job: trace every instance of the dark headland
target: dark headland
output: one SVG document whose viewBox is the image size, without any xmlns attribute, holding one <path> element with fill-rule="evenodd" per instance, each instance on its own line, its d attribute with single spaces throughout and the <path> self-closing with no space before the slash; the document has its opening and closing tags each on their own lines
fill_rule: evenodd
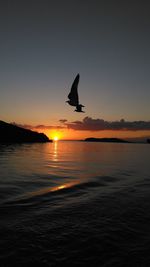
<svg viewBox="0 0 150 267">
<path fill-rule="evenodd" d="M 90 137 L 92 138 L 87 138 L 83 141 L 90 142 L 107 142 L 122 143 L 129 143 L 131 142 L 122 139 L 116 138 L 96 138 Z"/>
<path fill-rule="evenodd" d="M 36 132 L 28 129 L 25 129 L 21 127 L 9 123 L 3 122 L 5 121 L 0 121 L 0 143 L 33 143 L 37 142 L 41 143 L 46 142 L 52 142 L 45 134 Z"/>
</svg>

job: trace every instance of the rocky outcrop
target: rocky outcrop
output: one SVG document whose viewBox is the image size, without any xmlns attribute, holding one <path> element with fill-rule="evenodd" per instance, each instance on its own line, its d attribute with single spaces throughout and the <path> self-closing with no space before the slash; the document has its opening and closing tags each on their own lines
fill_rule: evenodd
<svg viewBox="0 0 150 267">
<path fill-rule="evenodd" d="M 52 142 L 45 134 L 41 133 L 22 128 L 12 124 L 4 122 L 5 121 L 0 121 L 0 143 L 30 143 L 41 142 L 39 143 L 46 142 Z"/>
<path fill-rule="evenodd" d="M 116 138 L 96 138 L 90 137 L 92 138 L 87 138 L 83 141 L 90 142 L 107 142 L 122 143 L 130 143 L 128 141 Z"/>
</svg>

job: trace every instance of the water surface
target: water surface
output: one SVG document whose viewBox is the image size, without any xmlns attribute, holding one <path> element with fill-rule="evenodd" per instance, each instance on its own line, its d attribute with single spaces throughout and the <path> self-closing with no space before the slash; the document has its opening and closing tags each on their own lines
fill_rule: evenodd
<svg viewBox="0 0 150 267">
<path fill-rule="evenodd" d="M 0 145 L 0 210 L 1 214 L 0 227 L 0 258 L 1 266 L 15 266 L 26 266 L 30 263 L 40 266 L 88 266 L 134 266 L 149 266 L 150 258 L 149 254 L 150 244 L 150 171 L 149 159 L 150 155 L 150 147 L 146 144 L 92 143 L 80 142 L 64 142 L 60 141 L 44 144 Z"/>
</svg>

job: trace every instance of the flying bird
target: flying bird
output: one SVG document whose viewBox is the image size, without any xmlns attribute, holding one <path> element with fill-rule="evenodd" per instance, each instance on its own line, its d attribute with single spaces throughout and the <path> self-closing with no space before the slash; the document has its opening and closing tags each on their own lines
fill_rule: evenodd
<svg viewBox="0 0 150 267">
<path fill-rule="evenodd" d="M 78 85 L 80 76 L 78 73 L 71 87 L 70 93 L 68 95 L 68 99 L 70 100 L 66 101 L 69 105 L 74 106 L 76 107 L 75 111 L 78 112 L 85 112 L 83 111 L 82 111 L 82 107 L 85 107 L 81 104 L 79 104 L 78 90 L 76 89 L 78 89 Z"/>
<path fill-rule="evenodd" d="M 83 108 L 84 106 L 80 104 L 78 105 L 77 105 L 75 110 L 74 111 L 79 112 L 83 112 L 86 113 L 82 110 L 82 106 Z"/>
</svg>

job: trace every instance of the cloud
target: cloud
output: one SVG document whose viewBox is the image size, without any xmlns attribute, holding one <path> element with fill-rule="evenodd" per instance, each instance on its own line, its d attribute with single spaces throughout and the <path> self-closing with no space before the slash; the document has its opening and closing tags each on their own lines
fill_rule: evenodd
<svg viewBox="0 0 150 267">
<path fill-rule="evenodd" d="M 64 123 L 68 122 L 67 121 L 67 119 L 60 119 L 59 122 Z"/>
<path fill-rule="evenodd" d="M 35 125 L 37 126 L 32 126 L 32 128 L 37 129 L 64 129 L 64 127 L 62 126 L 58 126 L 44 125 Z"/>
<path fill-rule="evenodd" d="M 33 129 L 53 129 L 51 130 L 55 129 L 59 130 L 64 129 L 64 126 L 60 126 L 58 125 L 54 126 L 48 125 L 38 125 L 33 127 L 35 128 Z"/>
<path fill-rule="evenodd" d="M 82 120 L 84 121 L 75 121 L 71 123 L 65 123 L 65 124 L 69 129 L 86 131 L 86 130 L 90 131 L 94 131 L 113 130 L 117 130 L 130 131 L 149 130 L 150 130 L 150 121 L 135 121 L 129 122 L 131 121 L 126 121 L 123 119 L 122 119 L 119 121 L 111 121 L 113 122 L 106 121 L 102 119 L 93 119 L 90 117 L 86 117 Z"/>
<path fill-rule="evenodd" d="M 44 124 L 38 125 L 32 125 L 22 124 L 18 124 L 14 122 L 11 124 L 24 128 L 34 130 L 47 130 L 51 129 L 51 130 L 55 129 L 60 130 L 65 128 L 65 126 L 61 126 L 57 125 L 58 126 L 48 125 L 42 125 Z"/>
<path fill-rule="evenodd" d="M 10 124 L 12 124 L 19 127 L 27 129 L 33 129 L 33 126 L 32 125 L 24 124 L 19 124 L 17 123 L 13 122 Z"/>
<path fill-rule="evenodd" d="M 95 131 L 112 130 L 133 131 L 146 130 L 150 130 L 150 121 L 126 121 L 123 119 L 122 119 L 119 121 L 106 121 L 102 119 L 94 119 L 90 117 L 86 117 L 81 121 L 79 121 L 67 122 L 67 119 L 61 119 L 58 121 L 62 123 L 62 125 L 55 125 L 57 126 L 51 125 L 42 125 L 44 124 L 34 126 L 32 125 L 20 124 L 12 123 L 14 124 L 21 127 L 34 130 L 51 130 L 56 129 L 58 130 L 69 129 L 81 131 Z"/>
</svg>

